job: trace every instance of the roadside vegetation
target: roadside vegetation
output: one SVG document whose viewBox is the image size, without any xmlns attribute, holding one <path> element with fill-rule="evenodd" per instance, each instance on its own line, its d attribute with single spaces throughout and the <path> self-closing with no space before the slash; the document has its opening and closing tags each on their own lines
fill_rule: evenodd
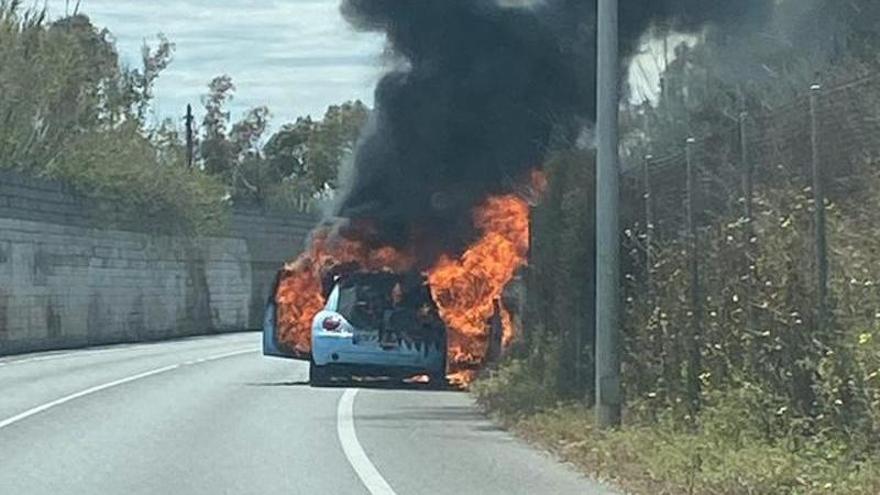
<svg viewBox="0 0 880 495">
<path fill-rule="evenodd" d="M 108 225 L 129 226 L 167 233 L 206 234 L 222 229 L 232 205 L 253 205 L 285 212 L 307 210 L 314 201 L 328 196 L 336 183 L 339 168 L 348 158 L 369 111 L 360 101 L 331 106 L 322 120 L 304 117 L 291 124 L 282 124 L 272 136 L 267 135 L 271 114 L 268 108 L 254 108 L 235 121 L 225 107 L 234 95 L 235 87 L 229 76 L 219 76 L 208 84 L 196 124 L 193 144 L 194 164 L 189 168 L 183 118 L 186 109 L 180 109 L 181 119 L 158 120 L 151 107 L 156 81 L 171 64 L 176 45 L 160 34 L 153 45 L 144 44 L 140 66 L 131 68 L 122 62 L 110 30 L 97 28 L 84 13 L 51 19 L 44 10 L 25 8 L 20 0 L 0 0 L 0 168 L 60 180 L 94 201 L 98 212 Z"/>
<path fill-rule="evenodd" d="M 524 336 L 506 359 L 473 386 L 479 402 L 513 430 L 584 468 L 587 472 L 639 494 L 880 494 L 880 231 L 880 173 L 880 134 L 874 124 L 880 116 L 880 31 L 868 19 L 880 19 L 877 2 L 815 1 L 808 4 L 781 3 L 788 9 L 763 36 L 708 31 L 675 49 L 676 56 L 656 62 L 665 90 L 645 103 L 629 103 L 624 113 L 625 217 L 624 391 L 626 405 L 621 429 L 597 432 L 589 405 L 593 401 L 592 212 L 593 196 L 592 153 L 564 146 L 548 164 L 550 188 L 543 204 L 536 209 Z M 811 188 L 808 89 L 816 81 L 828 88 L 819 113 L 828 198 L 829 319 L 824 326 L 817 321 L 814 205 Z M 690 248 L 684 216 L 684 141 L 691 136 L 698 138 L 694 155 L 700 169 L 697 235 L 701 307 L 695 308 L 691 295 Z M 751 220 L 747 222 L 737 120 L 743 110 L 749 114 L 751 160 L 755 165 Z M 652 153 L 654 223 L 647 228 L 642 163 Z M 696 311 L 702 315 L 699 334 L 693 332 Z"/>
</svg>

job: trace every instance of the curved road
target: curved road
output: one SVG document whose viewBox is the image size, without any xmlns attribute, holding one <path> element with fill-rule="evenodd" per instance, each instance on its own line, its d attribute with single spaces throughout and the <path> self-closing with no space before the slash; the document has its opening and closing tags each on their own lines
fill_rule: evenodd
<svg viewBox="0 0 880 495">
<path fill-rule="evenodd" d="M 311 389 L 307 383 L 307 367 L 303 363 L 263 358 L 258 352 L 259 334 L 248 333 L 165 342 L 0 358 L 0 494 L 365 494 L 369 495 L 518 494 L 606 494 L 604 489 L 494 427 L 474 407 L 467 394 L 396 389 Z"/>
</svg>

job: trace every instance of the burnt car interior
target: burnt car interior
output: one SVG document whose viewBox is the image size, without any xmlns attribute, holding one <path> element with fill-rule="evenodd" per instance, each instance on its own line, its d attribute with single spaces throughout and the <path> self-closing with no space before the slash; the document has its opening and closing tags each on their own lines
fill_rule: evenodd
<svg viewBox="0 0 880 495">
<path fill-rule="evenodd" d="M 425 278 L 418 274 L 399 275 L 390 273 L 354 273 L 339 278 L 339 302 L 337 310 L 344 317 L 358 330 L 365 333 L 375 332 L 382 347 L 393 348 L 402 344 L 413 345 L 420 349 L 424 346 L 426 351 L 432 346 L 442 349 L 445 344 L 446 330 Z"/>
</svg>

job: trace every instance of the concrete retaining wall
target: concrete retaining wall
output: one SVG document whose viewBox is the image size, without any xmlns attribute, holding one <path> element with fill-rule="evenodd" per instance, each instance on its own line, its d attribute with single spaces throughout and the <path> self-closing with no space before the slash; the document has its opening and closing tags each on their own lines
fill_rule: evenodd
<svg viewBox="0 0 880 495">
<path fill-rule="evenodd" d="M 90 345 L 161 339 L 260 328 L 263 308 L 275 275 L 283 262 L 297 254 L 315 218 L 305 214 L 278 218 L 255 209 L 235 211 L 227 234 L 210 238 L 191 238 L 153 235 L 145 232 L 103 229 L 91 203 L 68 191 L 62 184 L 0 172 L 0 355 Z"/>
</svg>

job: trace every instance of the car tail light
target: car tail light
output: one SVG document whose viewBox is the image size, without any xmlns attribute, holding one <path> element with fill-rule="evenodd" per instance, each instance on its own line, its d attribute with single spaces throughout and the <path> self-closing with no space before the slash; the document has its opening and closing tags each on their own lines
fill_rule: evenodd
<svg viewBox="0 0 880 495">
<path fill-rule="evenodd" d="M 339 331 L 342 323 L 338 317 L 332 316 L 327 316 L 322 322 L 322 327 L 325 331 L 334 332 Z"/>
</svg>

